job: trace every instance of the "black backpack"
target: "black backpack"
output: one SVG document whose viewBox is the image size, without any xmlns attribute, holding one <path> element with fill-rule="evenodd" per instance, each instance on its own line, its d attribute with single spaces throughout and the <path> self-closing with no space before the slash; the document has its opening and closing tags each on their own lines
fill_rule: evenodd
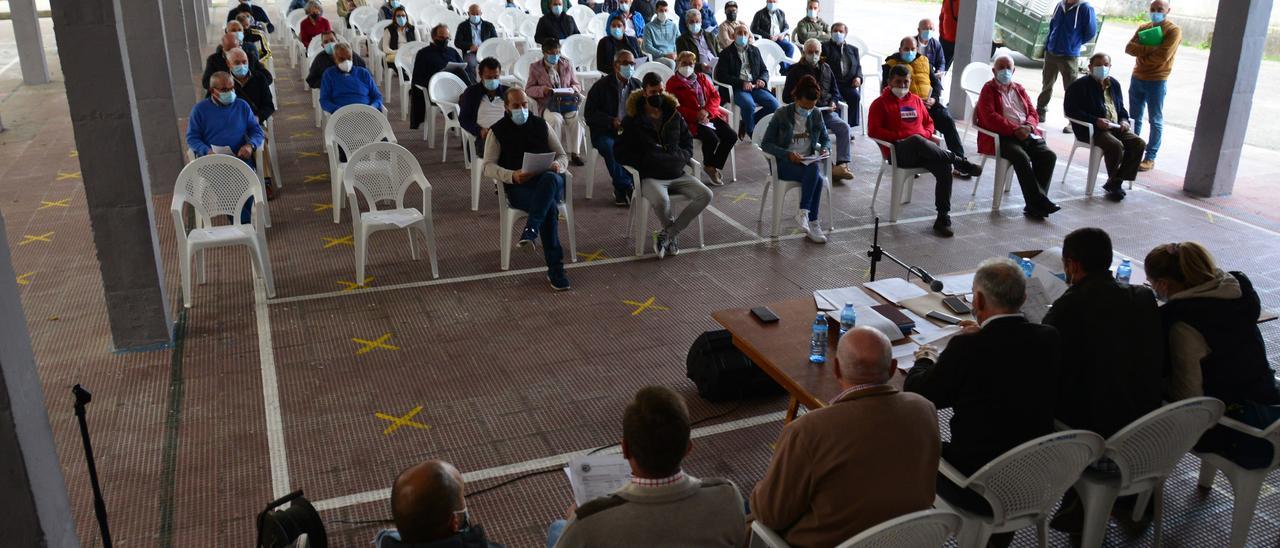
<svg viewBox="0 0 1280 548">
<path fill-rule="evenodd" d="M 732 334 L 725 330 L 706 331 L 696 339 L 689 351 L 686 364 L 688 378 L 694 382 L 701 397 L 711 402 L 721 402 L 739 399 L 772 396 L 783 392 L 781 387 L 732 344 Z"/>
</svg>

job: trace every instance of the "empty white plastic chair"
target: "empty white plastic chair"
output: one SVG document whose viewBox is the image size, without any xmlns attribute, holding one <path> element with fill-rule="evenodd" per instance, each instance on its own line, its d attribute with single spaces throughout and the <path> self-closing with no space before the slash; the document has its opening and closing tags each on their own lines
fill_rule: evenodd
<svg viewBox="0 0 1280 548">
<path fill-rule="evenodd" d="M 582 84 L 584 90 L 589 90 L 593 83 L 601 78 L 603 74 L 595 65 L 595 54 L 598 40 L 590 36 L 583 34 L 577 34 L 566 38 L 561 41 L 561 54 L 574 65 L 576 77 Z"/>
<path fill-rule="evenodd" d="M 324 141 L 329 162 L 333 216 L 334 223 L 340 222 L 340 215 L 343 202 L 342 179 L 347 164 L 341 161 L 341 155 L 345 154 L 348 160 L 355 151 L 367 144 L 381 141 L 396 142 L 396 137 L 384 113 L 367 105 L 354 104 L 343 107 L 334 113 L 325 126 Z"/>
<path fill-rule="evenodd" d="M 419 50 L 427 46 L 427 42 L 414 41 L 400 45 L 394 63 L 393 76 L 399 80 L 399 97 L 402 121 L 407 120 L 410 111 L 409 98 L 409 92 L 412 87 L 411 81 L 415 59 Z M 432 123 L 429 118 L 426 123 Z"/>
<path fill-rule="evenodd" d="M 580 26 L 582 32 L 597 39 L 601 39 L 606 35 L 608 22 L 610 13 L 595 13 L 588 22 L 586 26 Z"/>
<path fill-rule="evenodd" d="M 1211 489 L 1218 470 L 1222 471 L 1232 488 L 1233 500 L 1232 521 L 1229 548 L 1243 548 L 1247 541 L 1261 489 L 1269 473 L 1280 467 L 1280 421 L 1276 421 L 1263 430 L 1228 417 L 1223 417 L 1218 421 L 1221 426 L 1264 440 L 1272 445 L 1272 459 L 1266 466 L 1255 469 L 1248 469 L 1219 454 L 1207 452 L 1193 452 L 1201 461 L 1197 484 L 1202 488 Z"/>
<path fill-rule="evenodd" d="M 304 9 L 297 9 L 287 13 L 285 21 L 290 32 L 288 37 L 289 45 L 289 59 L 291 67 L 295 67 L 298 62 L 300 27 L 301 23 L 307 16 Z"/>
<path fill-rule="evenodd" d="M 899 167 L 895 148 L 892 143 L 873 138 L 872 141 L 879 145 L 887 147 L 890 155 L 882 161 L 873 192 L 871 204 L 871 212 L 875 215 L 875 204 L 882 179 L 886 171 L 890 172 L 891 176 L 890 209 L 889 222 L 896 222 L 900 214 L 902 205 L 910 202 L 915 176 L 921 174 L 930 173 L 924 168 L 905 168 Z"/>
<path fill-rule="evenodd" d="M 1197 442 L 1201 435 L 1220 419 L 1225 408 L 1223 402 L 1214 398 L 1198 397 L 1171 403 L 1148 413 L 1118 431 L 1107 440 L 1102 456 L 1115 464 L 1117 473 L 1106 473 L 1087 468 L 1074 487 L 1080 498 L 1085 514 L 1082 546 L 1101 546 L 1111 511 L 1117 496 L 1140 495 L 1131 515 L 1135 521 L 1143 517 L 1148 501 L 1154 496 L 1154 546 L 1160 547 L 1163 521 L 1163 488 L 1165 480 L 1181 458 Z"/>
<path fill-rule="evenodd" d="M 1012 179 L 1015 174 L 1010 162 L 1000 154 L 1002 137 L 998 134 L 980 127 L 974 127 L 980 134 L 989 136 L 994 139 L 994 154 L 990 155 L 979 153 L 982 157 L 979 168 L 985 168 L 988 159 L 994 159 L 995 167 L 995 172 L 993 176 L 993 193 L 992 210 L 996 212 L 1000 207 L 1002 202 L 1003 194 L 1010 192 Z M 973 177 L 974 183 L 972 196 L 976 196 L 981 177 Z"/>
<path fill-rule="evenodd" d="M 630 166 L 621 166 L 629 173 L 633 181 L 632 196 L 629 215 L 628 237 L 633 239 L 635 248 L 635 256 L 643 256 L 645 243 L 650 240 L 646 237 L 652 205 L 643 194 L 643 184 L 637 169 Z M 699 248 L 705 248 L 705 234 L 701 211 L 697 217 Z M 695 160 L 691 160 L 684 171 L 691 176 L 698 177 L 702 165 Z M 672 204 L 672 212 L 676 212 L 676 200 L 684 202 L 686 208 L 690 200 L 683 195 L 672 193 L 670 197 Z"/>
<path fill-rule="evenodd" d="M 765 159 L 771 175 L 766 179 L 760 202 L 761 207 L 757 223 L 757 232 L 763 234 L 762 224 L 765 209 L 769 201 L 769 194 L 771 187 L 775 194 L 772 201 L 771 228 L 770 237 L 778 237 L 780 229 L 785 199 L 785 195 L 792 190 L 800 190 L 801 186 L 797 181 L 784 180 L 780 178 L 776 158 L 762 149 L 762 141 L 774 114 L 770 114 L 758 122 L 752 136 L 752 143 Z M 821 191 L 826 193 L 825 202 L 828 217 L 827 230 L 834 230 L 830 176 L 832 164 L 831 154 L 821 165 L 823 179 Z"/>
<path fill-rule="evenodd" d="M 382 82 L 382 90 L 384 104 L 390 103 L 393 96 L 393 88 L 392 69 L 387 67 L 386 57 L 382 51 L 381 47 L 384 31 L 394 22 L 389 19 L 375 22 L 370 29 L 366 37 L 369 55 L 367 59 L 369 70 L 373 73 L 375 81 Z"/>
<path fill-rule="evenodd" d="M 674 75 L 674 71 L 662 63 L 654 61 L 648 61 L 636 68 L 633 77 L 638 80 L 643 81 L 644 76 L 651 72 L 657 73 L 661 78 L 665 90 L 665 83 L 670 77 Z"/>
<path fill-rule="evenodd" d="M 538 45 L 535 39 L 538 18 L 534 17 L 526 17 L 518 23 L 516 34 L 521 37 L 526 41 L 526 51 L 537 50 Z"/>
<path fill-rule="evenodd" d="M 502 68 L 500 80 L 503 84 L 510 85 L 515 82 L 512 70 L 515 64 L 521 55 L 516 43 L 517 39 L 507 38 L 491 38 L 481 43 L 477 50 L 476 58 L 481 59 L 492 57 L 498 60 Z"/>
<path fill-rule="evenodd" d="M 781 74 L 780 62 L 790 62 L 779 45 L 773 41 L 767 40 L 756 40 L 754 44 L 760 52 L 766 69 L 768 71 L 769 79 L 767 83 L 771 92 L 781 101 L 781 91 L 785 83 L 785 75 Z"/>
<path fill-rule="evenodd" d="M 963 71 L 961 77 L 961 87 L 966 93 L 966 109 L 969 113 L 969 117 L 962 140 L 966 139 L 970 131 L 976 124 L 976 108 L 982 89 L 992 77 L 991 67 L 988 63 L 974 61 L 968 64 Z"/>
<path fill-rule="evenodd" d="M 275 291 L 265 233 L 264 208 L 256 205 L 266 203 L 263 187 L 257 176 L 246 163 L 235 157 L 215 154 L 198 158 L 187 164 L 178 176 L 170 208 L 176 233 L 184 307 L 192 307 L 192 260 L 199 260 L 200 282 L 204 282 L 206 276 L 203 251 L 215 247 L 248 246 L 255 276 L 263 278 L 269 297 L 274 297 Z M 186 203 L 192 205 L 197 225 L 188 231 L 184 221 L 184 210 Z M 241 211 L 252 197 L 255 203 L 249 224 L 241 224 Z M 229 225 L 213 226 L 213 217 L 230 216 Z"/>
<path fill-rule="evenodd" d="M 1027 441 L 997 457 L 967 478 L 945 460 L 940 461 L 939 471 L 958 487 L 971 489 L 985 499 L 992 509 L 992 517 L 976 514 L 949 504 L 942 496 L 937 498 L 938 503 L 960 515 L 962 522 L 958 544 L 960 548 L 983 548 L 993 533 L 1013 532 L 1032 525 L 1036 526 L 1040 547 L 1047 547 L 1048 517 L 1068 487 L 1078 479 L 1082 470 L 1101 455 L 1104 441 L 1097 433 L 1080 430 L 1070 430 L 1050 434 Z"/>
<path fill-rule="evenodd" d="M 413 233 L 416 228 L 425 240 L 433 277 L 439 278 L 432 215 L 431 186 L 411 152 L 398 144 L 377 142 L 365 145 L 351 155 L 344 171 L 343 185 L 351 207 L 356 264 L 356 281 L 364 281 L 369 236 L 377 231 L 405 229 L 408 236 L 411 255 L 414 260 L 418 259 Z M 405 199 L 414 184 L 421 188 L 422 210 L 406 206 Z M 358 196 L 365 198 L 370 211 L 360 211 Z M 379 210 L 379 203 L 392 202 L 393 207 Z"/>
<path fill-rule="evenodd" d="M 543 56 L 540 50 L 535 49 L 524 52 L 514 63 L 511 68 L 511 73 L 515 81 L 513 84 L 519 87 L 525 87 L 527 83 L 532 64 L 541 60 Z"/>
<path fill-rule="evenodd" d="M 884 61 L 883 57 L 871 51 L 864 40 L 855 36 L 848 36 L 845 41 L 856 48 L 859 53 L 859 63 L 863 69 L 862 94 L 860 106 L 861 114 L 861 134 L 866 135 L 867 117 L 870 103 L 880 94 L 881 85 L 873 85 L 867 83 L 873 80 L 880 84 L 881 77 L 880 68 Z"/>
<path fill-rule="evenodd" d="M 943 510 L 931 509 L 906 514 L 886 521 L 865 530 L 836 546 L 836 548 L 935 548 L 943 546 L 950 537 L 960 528 L 961 518 L 957 514 Z M 757 521 L 752 523 L 751 548 L 788 548 L 784 538 Z"/>
<path fill-rule="evenodd" d="M 1094 145 L 1094 137 L 1096 130 L 1094 124 L 1068 117 L 1072 129 L 1077 125 L 1087 127 L 1090 135 L 1088 141 L 1081 141 L 1073 135 L 1073 144 L 1066 163 L 1061 184 L 1065 184 L 1066 179 L 1071 167 L 1072 161 L 1077 150 L 1083 148 L 1089 148 L 1089 156 L 1085 195 L 1092 195 L 1104 156 L 1103 149 Z M 1128 187 L 1132 189 L 1134 181 L 1128 181 Z"/>
<path fill-rule="evenodd" d="M 430 111 L 428 116 L 434 119 L 436 109 L 442 115 L 444 122 L 442 150 L 442 162 L 447 160 L 448 141 L 451 130 L 455 131 L 459 136 L 464 148 L 464 164 L 467 159 L 465 152 L 466 143 L 462 136 L 465 132 L 460 125 L 460 113 L 459 98 L 466 88 L 466 84 L 459 77 L 452 73 L 441 71 L 433 75 L 429 82 L 427 96 L 434 110 Z M 424 139 L 434 140 L 434 133 L 429 133 L 424 124 Z"/>
<path fill-rule="evenodd" d="M 575 24 L 581 32 L 586 33 L 590 23 L 596 14 L 592 8 L 587 6 L 575 3 L 572 7 L 566 7 L 566 14 L 575 19 Z M 597 40 L 600 36 L 594 36 Z"/>
</svg>

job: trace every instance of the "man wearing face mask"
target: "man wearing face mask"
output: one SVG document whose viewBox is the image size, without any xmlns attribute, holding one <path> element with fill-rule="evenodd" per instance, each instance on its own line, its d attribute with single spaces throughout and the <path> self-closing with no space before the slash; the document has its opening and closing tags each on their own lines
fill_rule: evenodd
<svg viewBox="0 0 1280 548">
<path fill-rule="evenodd" d="M 749 31 L 744 23 L 736 23 L 734 45 L 723 50 L 715 69 L 715 80 L 730 87 L 732 100 L 739 108 L 742 113 L 739 129 L 739 139 L 745 139 L 752 135 L 757 121 L 779 109 L 779 103 L 775 96 L 768 91 L 769 72 L 758 49 L 749 42 Z"/>
<path fill-rule="evenodd" d="M 818 0 L 810 0 L 807 5 L 806 16 L 798 22 L 793 32 L 793 38 L 796 43 L 804 44 L 811 39 L 817 40 L 818 42 L 827 41 L 830 37 L 830 33 L 828 25 L 819 15 L 820 4 Z"/>
<path fill-rule="evenodd" d="M 750 28 L 753 34 L 761 36 L 778 44 L 787 58 L 791 57 L 795 50 L 794 46 L 787 38 L 790 27 L 782 10 L 778 4 L 777 0 L 766 0 L 765 6 L 754 15 Z"/>
<path fill-rule="evenodd" d="M 737 17 L 738 11 L 738 6 L 734 0 L 730 0 L 724 4 L 725 19 L 724 23 L 718 26 L 716 30 L 717 42 L 719 48 L 724 49 L 733 44 L 736 37 L 736 27 L 740 22 Z"/>
<path fill-rule="evenodd" d="M 306 82 L 311 89 L 319 89 L 324 73 L 336 64 L 333 55 L 334 50 L 339 41 L 336 34 L 331 31 L 321 35 L 324 47 L 314 58 L 308 72 Z M 352 50 L 352 59 L 355 67 L 367 67 L 364 59 Z"/>
<path fill-rule="evenodd" d="M 1053 87 L 1061 75 L 1064 91 L 1078 78 L 1078 60 L 1082 46 L 1094 38 L 1097 34 L 1098 27 L 1094 8 L 1086 0 L 1062 0 L 1053 11 L 1044 51 L 1044 60 L 1042 74 L 1042 90 L 1037 101 L 1037 113 L 1040 120 L 1046 120 L 1046 109 L 1052 98 Z M 1064 129 L 1064 133 L 1070 133 L 1069 126 Z"/>
<path fill-rule="evenodd" d="M 1089 62 L 1090 77 L 1081 78 L 1069 86 L 1064 101 L 1064 111 L 1068 117 L 1092 124 L 1088 126 L 1072 123 L 1077 141 L 1088 143 L 1092 133 L 1093 145 L 1102 149 L 1109 177 L 1103 187 L 1107 198 L 1113 201 L 1122 201 L 1126 195 L 1122 187 L 1123 182 L 1135 180 L 1146 145 L 1142 139 L 1131 130 L 1129 115 L 1124 105 L 1124 96 L 1119 82 L 1110 76 L 1111 60 L 1106 53 L 1094 53 Z"/>
<path fill-rule="evenodd" d="M 238 48 L 230 51 L 227 56 L 237 95 L 250 105 L 260 125 L 264 130 L 264 137 L 269 140 L 271 135 L 265 135 L 266 122 L 273 114 L 276 109 L 271 88 L 273 77 L 270 72 L 264 69 L 253 71 L 245 52 Z M 274 187 L 272 183 L 271 163 L 269 157 L 264 157 L 263 169 L 267 198 L 269 200 L 274 199 Z M 269 153 L 269 149 L 263 148 L 264 155 Z"/>
<path fill-rule="evenodd" d="M 264 144 L 264 134 L 250 105 L 237 97 L 234 80 L 231 74 L 219 71 L 213 74 L 210 79 L 209 99 L 196 103 L 189 116 L 185 143 L 194 156 L 200 157 L 213 153 L 215 148 L 224 148 L 251 166 L 254 165 L 253 153 Z M 252 200 L 241 212 L 241 223 L 250 223 Z"/>
<path fill-rule="evenodd" d="M 508 114 L 491 127 L 493 139 L 487 139 L 483 156 L 486 160 L 483 175 L 501 182 L 510 206 L 528 212 L 527 220 L 517 247 L 534 246 L 540 235 L 548 271 L 548 280 L 553 290 L 562 291 L 571 289 L 563 264 L 563 254 L 558 235 L 558 204 L 564 197 L 567 158 L 559 140 L 543 119 L 529 112 L 529 100 L 523 90 L 516 88 L 508 90 L 505 104 Z M 550 170 L 537 174 L 521 170 L 525 153 L 555 153 L 555 158 Z"/>
<path fill-rule="evenodd" d="M 813 77 L 820 87 L 820 95 L 816 105 L 820 112 L 814 114 L 821 116 L 827 130 L 835 135 L 836 158 L 831 174 L 834 180 L 846 181 L 854 178 L 848 167 L 851 157 L 851 128 L 839 115 L 837 102 L 842 101 L 832 69 L 821 58 L 821 43 L 816 39 L 811 38 L 804 43 L 801 63 L 793 65 L 787 73 L 782 96 L 783 102 L 793 102 L 796 88 L 801 79 L 807 76 Z"/>
<path fill-rule="evenodd" d="M 1134 134 L 1141 135 L 1144 112 L 1149 110 L 1151 129 L 1143 161 L 1139 164 L 1139 171 L 1147 171 L 1154 168 L 1156 158 L 1161 144 L 1163 128 L 1163 107 L 1167 86 L 1167 82 L 1181 38 L 1181 29 L 1167 17 L 1170 10 L 1169 0 L 1154 0 L 1149 7 L 1150 22 L 1140 27 L 1125 48 L 1126 53 L 1135 57 L 1136 64 L 1131 78 L 1130 91 L 1130 111 L 1134 118 Z"/>
<path fill-rule="evenodd" d="M 633 77 L 635 66 L 635 57 L 630 51 L 623 50 L 614 54 L 612 75 L 601 78 L 590 89 L 583 109 L 585 120 L 591 132 L 592 145 L 599 153 L 612 179 L 614 190 L 614 204 L 619 207 L 629 207 L 633 184 L 630 175 L 618 164 L 614 156 L 614 143 L 619 136 L 625 114 L 626 101 L 633 91 L 641 89 L 641 82 Z"/>
<path fill-rule="evenodd" d="M 492 125 L 505 116 L 505 98 L 508 87 L 500 83 L 501 66 L 498 60 L 492 57 L 488 57 L 479 62 L 479 82 L 466 88 L 459 98 L 459 125 L 476 138 L 476 150 L 483 152 Z"/>
<path fill-rule="evenodd" d="M 237 47 L 245 51 L 246 53 L 257 57 L 257 50 L 256 45 L 246 43 L 247 34 L 243 25 L 238 20 L 234 20 L 227 23 L 223 33 L 235 35 Z"/>
<path fill-rule="evenodd" d="M 471 522 L 464 495 L 465 486 L 462 474 L 454 467 L 445 461 L 431 460 L 408 468 L 398 476 L 393 485 L 390 498 L 391 512 L 397 529 L 379 531 L 373 542 L 376 548 L 504 548 L 487 540 L 483 526 Z"/>
<path fill-rule="evenodd" d="M 940 42 L 936 37 L 935 26 L 932 20 L 925 18 L 918 23 L 918 28 L 916 37 L 918 54 L 927 58 L 933 73 L 933 80 L 936 86 L 941 90 L 941 81 L 947 66 L 949 66 L 946 55 Z"/>
<path fill-rule="evenodd" d="M 550 0 L 549 9 L 544 11 L 543 15 L 539 18 L 534 37 L 536 42 L 541 44 L 551 37 L 561 41 L 580 32 L 573 17 L 567 15 L 565 7 L 565 0 Z"/>
<path fill-rule="evenodd" d="M 411 84 L 415 87 L 408 92 L 411 100 L 409 120 L 411 128 L 416 128 L 425 120 L 427 107 L 426 98 L 422 90 L 427 89 L 432 76 L 441 71 L 448 71 L 459 77 L 468 86 L 474 81 L 465 68 L 465 62 L 457 50 L 449 46 L 449 28 L 442 23 L 432 28 L 432 43 L 418 51 L 414 60 Z"/>
<path fill-rule="evenodd" d="M 253 20 L 265 25 L 267 32 L 274 33 L 274 26 L 263 8 L 252 3 L 251 0 L 240 0 L 238 5 L 229 11 L 226 19 L 227 23 L 233 20 L 242 13 L 248 13 L 253 19 Z"/>
<path fill-rule="evenodd" d="M 687 15 L 689 11 L 695 11 L 699 13 L 700 17 L 700 22 L 705 30 L 714 32 L 717 26 L 717 22 L 714 13 L 714 8 L 710 0 L 675 0 L 673 7 L 677 19 L 687 21 Z"/>
<path fill-rule="evenodd" d="M 622 21 L 624 34 L 629 37 L 642 37 L 646 24 L 643 16 L 631 10 L 631 0 L 619 0 L 617 9 L 611 12 L 609 19 L 612 26 L 612 21 L 617 20 Z"/>
<path fill-rule="evenodd" d="M 680 36 L 676 40 L 676 50 L 682 52 L 692 52 L 695 56 L 696 67 L 699 71 L 709 74 L 713 73 L 720 53 L 720 48 L 713 32 L 703 27 L 701 12 L 690 10 L 684 14 L 685 23 L 682 27 Z"/>
<path fill-rule="evenodd" d="M 638 40 L 634 37 L 625 33 L 625 23 L 627 17 L 611 16 L 608 21 L 608 35 L 599 40 L 597 47 L 596 62 L 597 69 L 604 73 L 605 77 L 613 74 L 613 61 L 617 53 L 623 51 L 630 52 L 636 59 L 642 56 Z"/>
<path fill-rule="evenodd" d="M 336 65 L 325 72 L 321 82 L 319 100 L 322 110 L 331 114 L 342 107 L 352 104 L 360 104 L 367 105 L 379 110 L 383 109 L 382 96 L 372 75 L 365 67 L 356 67 L 352 59 L 352 51 L 349 44 L 340 43 L 335 46 L 333 55 Z"/>
<path fill-rule="evenodd" d="M 398 8 L 402 7 L 400 0 L 389 0 L 380 7 L 380 20 L 389 20 L 394 18 L 394 11 Z"/>
<path fill-rule="evenodd" d="M 962 139 L 948 110 L 941 102 L 941 79 L 936 75 L 928 57 L 919 53 L 919 44 L 914 36 L 901 39 L 899 52 L 887 58 L 882 70 L 883 82 L 889 82 L 889 68 L 903 64 L 911 69 L 911 78 L 910 91 L 922 100 L 928 111 L 936 131 L 944 137 L 948 150 L 958 158 L 962 159 L 966 156 Z M 968 163 L 975 169 L 970 170 L 958 169 L 952 175 L 965 179 L 981 175 L 981 169 L 974 164 Z"/>
<path fill-rule="evenodd" d="M 575 166 L 585 165 L 580 156 L 580 134 L 579 107 L 583 96 L 582 85 L 578 80 L 572 63 L 561 55 L 561 43 L 555 39 L 549 39 L 542 44 L 543 57 L 531 63 L 525 88 L 528 96 L 537 102 L 538 110 L 551 128 L 554 133 L 560 136 L 562 144 L 567 146 L 571 155 L 571 163 Z M 568 93 L 553 91 L 558 90 L 572 90 Z"/>
<path fill-rule="evenodd" d="M 483 19 L 480 4 L 471 4 L 468 9 L 468 17 L 458 25 L 455 33 L 454 46 L 464 53 L 464 58 L 467 65 L 467 71 L 474 82 L 478 62 L 476 55 L 479 46 L 483 41 L 497 37 L 496 28 L 492 22 Z"/>
<path fill-rule="evenodd" d="M 680 32 L 680 28 L 677 22 L 671 18 L 667 0 L 658 0 L 654 19 L 646 25 L 643 32 L 644 40 L 642 48 L 644 52 L 652 60 L 660 62 L 674 70 L 676 54 L 676 42 Z"/>
<path fill-rule="evenodd" d="M 230 68 L 227 57 L 228 53 L 234 49 L 241 49 L 235 33 L 229 32 L 223 35 L 219 45 L 211 55 L 207 57 L 201 81 L 203 88 L 207 90 L 210 86 L 210 77 L 217 72 L 228 72 Z M 259 62 L 256 56 L 246 53 L 252 70 L 266 70 Z"/>
<path fill-rule="evenodd" d="M 831 70 L 840 96 L 848 105 L 849 125 L 858 127 L 861 123 L 861 100 L 862 68 L 860 64 L 861 53 L 858 48 L 846 42 L 847 27 L 844 23 L 838 22 L 832 25 L 831 39 L 822 44 L 822 57 Z"/>
<path fill-rule="evenodd" d="M 319 2 L 315 0 L 310 0 L 305 9 L 307 16 L 300 24 L 299 29 L 299 40 L 304 48 L 308 47 L 313 38 L 332 31 L 331 23 L 323 16 L 323 9 Z"/>
<path fill-rule="evenodd" d="M 1047 197 L 1056 161 L 1056 154 L 1048 148 L 1038 128 L 1039 120 L 1034 110 L 1034 106 L 1024 88 L 1013 80 L 1014 68 L 1012 57 L 1003 54 L 995 60 L 992 70 L 994 78 L 983 86 L 975 110 L 975 126 L 1000 135 L 1000 149 L 996 151 L 994 138 L 980 132 L 978 139 L 979 152 L 988 155 L 998 154 L 1012 164 L 1025 200 L 1024 215 L 1041 220 L 1061 209 Z"/>
</svg>

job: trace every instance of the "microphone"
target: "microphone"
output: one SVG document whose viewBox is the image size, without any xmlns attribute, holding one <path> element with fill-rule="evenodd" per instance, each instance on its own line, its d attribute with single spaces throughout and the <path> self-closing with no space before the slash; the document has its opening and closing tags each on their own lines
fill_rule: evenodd
<svg viewBox="0 0 1280 548">
<path fill-rule="evenodd" d="M 936 279 L 923 269 L 917 266 L 913 266 L 908 270 L 918 276 L 921 280 L 928 284 L 932 292 L 941 292 L 944 286 L 942 282 Z"/>
</svg>

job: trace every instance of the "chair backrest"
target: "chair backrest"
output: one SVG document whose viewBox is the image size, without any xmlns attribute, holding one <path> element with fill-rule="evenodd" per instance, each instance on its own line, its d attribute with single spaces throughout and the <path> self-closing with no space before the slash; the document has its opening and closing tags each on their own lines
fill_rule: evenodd
<svg viewBox="0 0 1280 548">
<path fill-rule="evenodd" d="M 567 14 L 575 19 L 576 26 L 580 29 L 585 30 L 592 19 L 596 14 L 592 8 L 581 4 L 576 4 L 571 7 L 567 8 Z"/>
<path fill-rule="evenodd" d="M 596 39 L 590 36 L 582 34 L 577 34 L 566 38 L 561 42 L 562 54 L 572 62 L 577 69 L 582 70 L 590 70 L 595 69 L 595 53 L 597 45 Z"/>
<path fill-rule="evenodd" d="M 857 36 L 847 35 L 845 40 L 847 44 L 851 45 L 857 49 L 860 55 L 871 53 L 867 44 L 863 39 Z"/>
<path fill-rule="evenodd" d="M 674 71 L 665 65 L 655 61 L 650 61 L 643 64 L 636 69 L 633 76 L 638 80 L 643 81 L 643 77 L 650 72 L 658 73 L 661 77 L 665 88 L 666 81 L 674 75 Z"/>
<path fill-rule="evenodd" d="M 349 158 L 354 151 L 367 144 L 385 140 L 396 142 L 394 132 L 384 113 L 367 105 L 352 104 L 342 107 L 330 116 L 324 131 L 324 142 L 336 144 Z"/>
<path fill-rule="evenodd" d="M 481 60 L 488 57 L 494 57 L 502 64 L 502 73 L 507 74 L 511 74 L 512 66 L 520 56 L 520 52 L 516 46 L 516 40 L 507 38 L 491 38 L 481 43 L 477 51 L 476 57 Z"/>
<path fill-rule="evenodd" d="M 425 190 L 430 189 L 430 185 L 414 155 L 402 146 L 395 143 L 375 142 L 363 146 L 350 155 L 343 174 L 343 186 L 349 193 L 353 190 L 364 196 L 369 204 L 370 210 L 377 210 L 377 202 L 394 201 L 397 209 L 403 209 L 405 196 L 411 185 L 417 184 Z"/>
<path fill-rule="evenodd" d="M 526 85 L 528 81 L 530 70 L 532 64 L 541 60 L 543 56 L 541 50 L 530 50 L 521 55 L 519 59 L 512 65 L 512 73 L 521 83 L 521 85 Z"/>
<path fill-rule="evenodd" d="M 1197 397 L 1170 403 L 1139 418 L 1117 432 L 1107 440 L 1103 456 L 1115 462 L 1120 472 L 1120 488 L 1124 489 L 1135 483 L 1156 481 L 1168 475 L 1181 457 L 1190 450 L 1204 432 L 1217 423 L 1226 408 L 1222 401 L 1208 397 Z"/>
<path fill-rule="evenodd" d="M 370 48 L 373 49 L 380 44 L 384 31 L 394 22 L 388 18 L 387 20 L 376 21 L 369 29 L 367 33 L 368 40 L 370 41 Z"/>
<path fill-rule="evenodd" d="M 766 131 L 774 115 L 775 114 L 769 114 L 757 122 L 751 137 L 752 142 L 755 147 L 760 148 Z M 767 157 L 771 157 L 766 154 Z"/>
<path fill-rule="evenodd" d="M 199 226 L 211 226 L 213 217 L 230 216 L 232 224 L 241 225 L 240 212 L 251 197 L 258 201 L 265 199 L 264 191 L 256 174 L 245 161 L 233 156 L 220 154 L 210 154 L 194 160 L 186 165 L 179 174 L 174 189 L 174 195 L 193 206 Z"/>
<path fill-rule="evenodd" d="M 395 58 L 394 64 L 401 69 L 399 76 L 402 83 L 409 81 L 413 72 L 413 67 L 418 51 L 428 45 L 425 41 L 413 41 L 401 45 Z"/>
<path fill-rule="evenodd" d="M 757 40 L 754 44 L 759 50 L 767 68 L 771 74 L 777 75 L 779 68 L 778 64 L 787 57 L 779 45 L 769 40 Z"/>
<path fill-rule="evenodd" d="M 432 21 L 429 28 L 434 27 L 437 23 L 444 24 L 450 29 L 451 37 L 455 33 L 458 27 L 467 17 L 455 12 L 453 12 L 445 8 L 438 12 L 439 14 L 436 20 Z"/>
<path fill-rule="evenodd" d="M 444 102 L 454 104 L 459 103 L 459 97 L 466 88 L 466 83 L 453 73 L 441 71 L 433 75 L 429 81 L 428 86 L 428 97 L 431 102 Z"/>
<path fill-rule="evenodd" d="M 1042 516 L 1050 512 L 1066 490 L 1077 480 L 1085 467 L 1096 460 L 1102 453 L 1104 441 L 1098 434 L 1082 430 L 1069 430 L 1054 433 L 1030 440 L 1004 453 L 981 468 L 970 477 L 970 486 L 987 500 L 993 511 L 992 526 L 999 526 L 1018 518 Z"/>
<path fill-rule="evenodd" d="M 372 31 L 373 25 L 379 21 L 380 14 L 378 8 L 370 6 L 359 6 L 350 12 L 349 19 L 353 28 L 362 34 L 370 35 Z"/>
<path fill-rule="evenodd" d="M 296 34 L 300 32 L 300 25 L 303 20 L 307 18 L 307 16 L 304 9 L 297 9 L 288 13 L 285 20 L 289 28 Z"/>
<path fill-rule="evenodd" d="M 532 44 L 535 36 L 538 22 L 538 19 L 533 17 L 526 17 L 519 21 L 516 31 L 516 34 L 525 38 L 528 42 Z"/>
<path fill-rule="evenodd" d="M 968 64 L 962 72 L 961 79 L 961 87 L 967 92 L 972 93 L 975 100 L 987 82 L 992 79 L 991 64 L 975 61 Z"/>
<path fill-rule="evenodd" d="M 835 548 L 935 548 L 943 546 L 951 536 L 959 530 L 961 523 L 960 515 L 944 510 L 930 509 L 900 516 L 869 528 L 840 544 Z"/>
<path fill-rule="evenodd" d="M 610 15 L 609 13 L 597 13 L 592 16 L 585 27 L 581 27 L 586 34 L 601 38 L 605 36 Z"/>
<path fill-rule="evenodd" d="M 509 36 L 514 36 L 518 34 L 519 21 L 515 15 L 518 11 L 502 9 L 494 12 L 500 14 L 497 16 L 496 25 L 500 31 L 505 31 Z"/>
</svg>

